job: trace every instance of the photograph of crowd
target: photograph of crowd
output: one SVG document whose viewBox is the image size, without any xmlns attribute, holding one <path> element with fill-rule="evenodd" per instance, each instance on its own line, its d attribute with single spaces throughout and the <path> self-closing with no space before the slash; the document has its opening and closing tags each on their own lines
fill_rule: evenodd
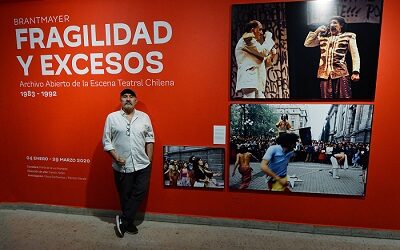
<svg viewBox="0 0 400 250">
<path fill-rule="evenodd" d="M 255 100 L 276 99 L 329 99 L 374 100 L 375 92 L 381 28 L 382 6 L 382 0 L 360 0 L 356 1 L 340 0 L 328 1 L 305 1 L 278 3 L 236 4 L 232 6 L 231 31 L 231 65 L 230 96 L 234 99 L 251 99 Z"/>
<path fill-rule="evenodd" d="M 224 156 L 225 158 L 224 149 L 220 148 L 184 146 L 164 146 L 163 177 L 164 175 L 164 186 L 173 187 L 192 188 L 224 188 Z"/>
<path fill-rule="evenodd" d="M 347 104 L 232 104 L 231 109 L 230 136 L 230 156 L 229 185 L 230 189 L 277 191 L 361 196 L 365 196 L 370 149 L 370 141 L 373 111 L 373 105 Z"/>
</svg>

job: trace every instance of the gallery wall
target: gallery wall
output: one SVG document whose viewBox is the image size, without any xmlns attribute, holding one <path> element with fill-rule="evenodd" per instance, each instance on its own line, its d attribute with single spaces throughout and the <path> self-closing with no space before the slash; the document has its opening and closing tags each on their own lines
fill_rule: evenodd
<svg viewBox="0 0 400 250">
<path fill-rule="evenodd" d="M 400 198 L 396 177 L 400 173 L 397 156 L 398 148 L 397 136 L 396 101 L 400 93 L 396 81 L 397 77 L 398 37 L 396 30 L 400 23 L 396 15 L 400 10 L 400 4 L 393 0 L 384 0 L 375 99 L 356 103 L 374 105 L 368 183 L 364 197 L 356 197 L 310 194 L 290 194 L 229 190 L 228 185 L 223 189 L 179 189 L 165 188 L 162 175 L 163 145 L 216 147 L 225 148 L 225 159 L 228 164 L 230 105 L 244 101 L 231 99 L 230 73 L 231 53 L 231 4 L 247 3 L 251 1 L 161 1 L 27 1 L 1 3 L 1 46 L 3 82 L 0 86 L 1 127 L 0 202 L 32 203 L 118 210 L 118 200 L 112 177 L 111 160 L 103 150 L 101 140 L 106 114 L 119 109 L 119 92 L 126 87 L 122 82 L 130 81 L 138 97 L 137 109 L 144 111 L 151 116 L 156 138 L 153 166 L 149 194 L 143 206 L 145 212 L 197 216 L 367 228 L 400 229 L 400 218 L 397 212 L 400 208 Z M 46 35 L 43 49 L 38 43 L 30 45 L 29 40 L 40 39 L 40 31 L 29 37 L 28 33 L 21 34 L 25 39 L 18 50 L 16 29 L 39 28 L 48 31 L 51 26 L 61 31 L 72 25 L 81 27 L 95 25 L 98 38 L 106 36 L 105 24 L 126 23 L 135 32 L 137 26 L 144 23 L 151 40 L 142 37 L 133 45 L 94 45 L 60 46 L 58 42 L 48 43 Z M 108 73 L 105 56 L 111 53 L 133 56 L 130 67 L 138 70 L 122 68 L 118 74 L 115 64 Z M 82 59 L 78 60 L 76 72 L 72 68 L 72 58 L 79 54 L 96 57 L 102 66 L 91 64 L 94 69 L 106 69 L 83 74 L 79 69 L 90 68 L 90 63 Z M 226 145 L 213 145 L 213 125 L 226 126 Z M 158 43 L 153 32 L 154 25 L 161 25 Z M 274 103 L 308 103 L 307 100 L 285 101 L 274 100 Z M 228 183 L 229 168 L 225 165 L 225 183 Z M 136 64 L 139 57 L 143 57 L 143 69 Z M 70 73 L 63 66 L 58 73 L 59 63 L 68 65 Z M 29 66 L 24 76 L 23 64 L 17 57 Z M 153 52 L 153 61 L 146 59 L 146 55 Z M 41 66 L 48 68 L 43 72 Z M 95 53 L 103 53 L 102 57 Z"/>
</svg>

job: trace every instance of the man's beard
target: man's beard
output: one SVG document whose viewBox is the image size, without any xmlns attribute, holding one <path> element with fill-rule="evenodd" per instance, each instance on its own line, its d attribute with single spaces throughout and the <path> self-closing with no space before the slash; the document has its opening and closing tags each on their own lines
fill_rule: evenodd
<svg viewBox="0 0 400 250">
<path fill-rule="evenodd" d="M 128 102 L 124 104 L 124 108 L 130 109 L 133 108 L 133 104 L 129 102 Z"/>
</svg>

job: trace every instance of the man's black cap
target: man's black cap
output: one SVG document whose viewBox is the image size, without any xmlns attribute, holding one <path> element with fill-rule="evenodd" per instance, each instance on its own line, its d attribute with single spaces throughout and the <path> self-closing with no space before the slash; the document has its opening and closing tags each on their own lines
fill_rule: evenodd
<svg viewBox="0 0 400 250">
<path fill-rule="evenodd" d="M 134 97 L 136 97 L 136 95 L 134 91 L 130 89 L 125 89 L 121 91 L 120 96 L 122 96 L 126 94 L 129 94 L 133 96 Z"/>
</svg>

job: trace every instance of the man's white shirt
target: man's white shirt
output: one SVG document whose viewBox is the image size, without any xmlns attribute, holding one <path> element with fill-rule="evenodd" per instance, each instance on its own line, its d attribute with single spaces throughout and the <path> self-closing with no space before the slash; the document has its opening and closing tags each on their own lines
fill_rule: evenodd
<svg viewBox="0 0 400 250">
<path fill-rule="evenodd" d="M 103 138 L 102 140 L 105 151 L 115 150 L 118 155 L 123 157 L 126 161 L 124 166 L 118 165 L 114 159 L 113 160 L 112 167 L 117 171 L 127 173 L 134 172 L 147 167 L 151 163 L 145 151 L 146 143 L 155 143 L 153 128 L 149 116 L 143 112 L 135 109 L 133 118 L 130 123 L 125 113 L 121 108 L 121 110 L 110 113 L 107 117 L 104 128 Z"/>
</svg>

